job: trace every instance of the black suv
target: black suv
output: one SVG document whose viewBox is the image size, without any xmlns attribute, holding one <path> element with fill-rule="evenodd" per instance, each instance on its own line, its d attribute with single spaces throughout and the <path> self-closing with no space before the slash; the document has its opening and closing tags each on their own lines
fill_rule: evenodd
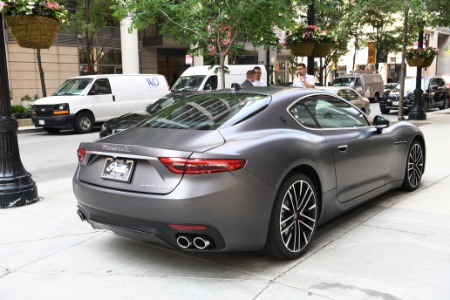
<svg viewBox="0 0 450 300">
<path fill-rule="evenodd" d="M 423 107 L 426 110 L 433 108 L 445 109 L 449 107 L 449 90 L 444 80 L 440 77 L 422 77 L 421 86 L 423 93 L 422 95 Z M 379 103 L 381 113 L 388 114 L 392 110 L 397 110 L 399 105 L 399 99 L 400 83 L 395 88 L 385 91 L 382 96 Z M 415 101 L 414 96 L 414 92 L 416 85 L 416 77 L 405 77 L 405 83 L 404 110 L 409 111 L 414 105 Z"/>
</svg>

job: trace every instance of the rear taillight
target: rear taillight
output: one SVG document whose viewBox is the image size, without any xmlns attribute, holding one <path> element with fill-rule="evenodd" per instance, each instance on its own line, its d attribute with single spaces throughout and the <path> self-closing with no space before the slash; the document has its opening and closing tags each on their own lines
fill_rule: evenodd
<svg viewBox="0 0 450 300">
<path fill-rule="evenodd" d="M 86 151 L 85 149 L 79 148 L 77 151 L 78 159 L 81 164 L 83 162 L 85 157 Z"/>
<path fill-rule="evenodd" d="M 158 158 L 171 172 L 178 174 L 204 174 L 222 172 L 235 171 L 240 169 L 245 166 L 246 161 L 242 159 L 198 159 L 176 158 Z"/>
</svg>

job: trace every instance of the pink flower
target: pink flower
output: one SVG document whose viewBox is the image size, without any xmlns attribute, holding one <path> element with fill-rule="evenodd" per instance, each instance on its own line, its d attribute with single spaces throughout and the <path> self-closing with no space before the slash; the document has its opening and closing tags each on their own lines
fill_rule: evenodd
<svg viewBox="0 0 450 300">
<path fill-rule="evenodd" d="M 53 8 L 54 7 L 52 3 L 51 2 L 47 2 L 46 5 L 48 8 Z"/>
</svg>

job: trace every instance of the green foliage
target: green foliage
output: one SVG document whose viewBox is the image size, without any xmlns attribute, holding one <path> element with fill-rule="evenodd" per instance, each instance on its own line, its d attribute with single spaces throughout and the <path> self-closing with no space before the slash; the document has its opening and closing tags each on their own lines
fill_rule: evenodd
<svg viewBox="0 0 450 300">
<path fill-rule="evenodd" d="M 30 106 L 29 108 L 26 108 L 21 105 L 11 105 L 11 115 L 18 119 L 21 118 L 29 118 L 34 109 L 34 106 Z"/>
</svg>

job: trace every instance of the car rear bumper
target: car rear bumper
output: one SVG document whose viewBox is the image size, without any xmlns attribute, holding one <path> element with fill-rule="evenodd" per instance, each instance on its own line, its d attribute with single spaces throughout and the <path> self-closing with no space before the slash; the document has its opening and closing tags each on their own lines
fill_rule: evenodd
<svg viewBox="0 0 450 300">
<path fill-rule="evenodd" d="M 193 238 L 198 236 L 210 238 L 211 246 L 203 250 L 214 251 L 251 251 L 263 249 L 266 239 L 270 218 L 276 191 L 261 180 L 245 171 L 245 177 L 233 174 L 225 173 L 221 176 L 210 177 L 204 182 L 197 178 L 190 179 L 186 176 L 175 190 L 168 194 L 150 194 L 115 190 L 86 183 L 78 180 L 78 170 L 74 177 L 73 184 L 74 193 L 79 203 L 79 208 L 90 224 L 95 228 L 104 228 L 125 236 L 136 239 L 151 241 L 181 249 L 176 239 L 181 235 Z M 178 229 L 173 229 L 170 225 L 176 224 L 191 226 L 206 226 L 204 230 Z M 192 247 L 183 250 L 199 250 Z"/>
<path fill-rule="evenodd" d="M 75 117 L 75 115 L 64 115 L 60 116 L 42 117 L 37 116 L 33 116 L 32 118 L 33 124 L 34 122 L 35 127 L 47 127 L 63 129 L 72 129 L 74 125 Z"/>
</svg>

